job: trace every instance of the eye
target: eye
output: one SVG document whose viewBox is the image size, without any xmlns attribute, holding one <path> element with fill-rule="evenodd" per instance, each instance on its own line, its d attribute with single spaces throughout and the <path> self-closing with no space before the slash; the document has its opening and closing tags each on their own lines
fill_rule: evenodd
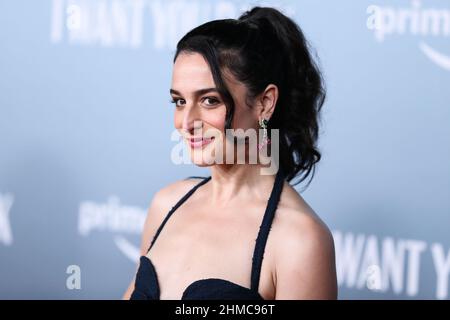
<svg viewBox="0 0 450 320">
<path fill-rule="evenodd" d="M 209 96 L 211 97 L 204 97 L 202 100 L 202 102 L 204 102 L 206 106 L 211 107 L 211 106 L 215 106 L 221 103 L 220 102 L 216 97 Z"/>
<path fill-rule="evenodd" d="M 186 103 L 184 99 L 178 98 L 173 98 L 169 101 L 174 104 L 175 104 L 176 107 L 179 107 L 185 104 Z"/>
</svg>

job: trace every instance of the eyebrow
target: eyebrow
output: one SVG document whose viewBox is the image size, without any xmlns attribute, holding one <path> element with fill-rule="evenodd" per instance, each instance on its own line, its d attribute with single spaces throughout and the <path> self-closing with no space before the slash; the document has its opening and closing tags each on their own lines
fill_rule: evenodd
<svg viewBox="0 0 450 320">
<path fill-rule="evenodd" d="M 211 92 L 218 92 L 217 88 L 213 87 L 209 88 L 207 88 L 201 89 L 194 91 L 194 96 L 197 96 L 205 94 Z M 173 94 L 177 95 L 182 96 L 180 92 L 174 89 L 170 89 L 170 93 Z"/>
</svg>

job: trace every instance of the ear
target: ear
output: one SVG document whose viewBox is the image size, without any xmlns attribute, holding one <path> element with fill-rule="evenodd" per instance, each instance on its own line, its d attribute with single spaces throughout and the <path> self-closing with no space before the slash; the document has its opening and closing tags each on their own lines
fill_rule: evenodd
<svg viewBox="0 0 450 320">
<path fill-rule="evenodd" d="M 263 118 L 269 120 L 274 112 L 279 92 L 278 93 L 278 88 L 277 86 L 273 84 L 269 84 L 266 88 L 258 97 L 258 118 Z"/>
</svg>

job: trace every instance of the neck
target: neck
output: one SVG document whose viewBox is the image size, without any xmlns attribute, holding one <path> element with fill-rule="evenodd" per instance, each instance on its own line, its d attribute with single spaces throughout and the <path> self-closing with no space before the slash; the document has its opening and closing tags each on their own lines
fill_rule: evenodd
<svg viewBox="0 0 450 320">
<path fill-rule="evenodd" d="M 211 167 L 211 179 L 209 189 L 209 204 L 217 208 L 226 206 L 235 201 L 259 201 L 257 200 L 267 201 L 272 190 L 275 178 L 275 174 L 262 174 L 262 165 L 215 165 Z"/>
</svg>

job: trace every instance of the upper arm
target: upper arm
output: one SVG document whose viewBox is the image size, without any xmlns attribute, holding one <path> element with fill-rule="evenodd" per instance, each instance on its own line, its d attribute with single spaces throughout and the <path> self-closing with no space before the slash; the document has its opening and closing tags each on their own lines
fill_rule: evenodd
<svg viewBox="0 0 450 320">
<path fill-rule="evenodd" d="M 164 218 L 163 212 L 164 202 L 164 194 L 166 190 L 162 189 L 155 193 L 148 207 L 146 219 L 145 220 L 141 237 L 140 255 L 146 255 L 150 245 L 151 241 L 156 233 L 159 226 L 162 222 Z"/>
<path fill-rule="evenodd" d="M 150 245 L 151 240 L 157 229 L 158 223 L 161 219 L 161 223 L 162 221 L 161 215 L 162 211 L 160 210 L 163 205 L 162 196 L 163 191 L 161 190 L 154 194 L 150 203 L 147 210 L 147 214 L 145 220 L 141 237 L 140 250 L 140 255 L 142 256 L 147 254 L 147 251 Z M 125 300 L 129 300 L 134 289 L 135 276 L 131 281 L 122 298 Z M 139 260 L 138 263 L 135 273 L 137 272 L 139 265 Z"/>
<path fill-rule="evenodd" d="M 276 299 L 296 300 L 307 299 L 337 299 L 337 282 L 336 275 L 334 242 L 331 233 L 324 223 L 310 215 L 297 212 L 297 218 L 292 220 L 284 228 L 283 234 L 277 252 L 276 275 Z"/>
</svg>

